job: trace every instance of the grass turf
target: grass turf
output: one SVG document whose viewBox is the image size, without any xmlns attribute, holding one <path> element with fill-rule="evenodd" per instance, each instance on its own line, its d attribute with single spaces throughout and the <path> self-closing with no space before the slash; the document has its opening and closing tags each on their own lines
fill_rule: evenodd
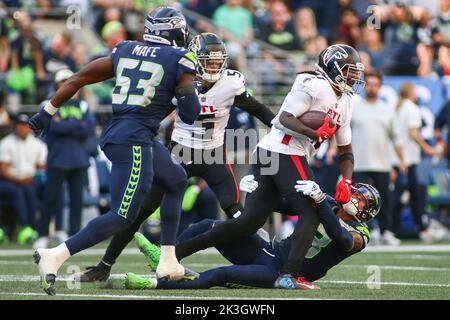
<svg viewBox="0 0 450 320">
<path fill-rule="evenodd" d="M 57 296 L 51 297 L 45 295 L 39 286 L 37 268 L 32 262 L 31 251 L 17 250 L 17 246 L 1 245 L 0 250 L 0 299 L 160 299 L 279 299 L 446 299 L 450 299 L 450 252 L 388 252 L 376 253 L 364 252 L 347 259 L 340 265 L 332 269 L 324 278 L 317 282 L 322 287 L 321 291 L 298 291 L 267 289 L 245 289 L 235 290 L 223 288 L 216 288 L 205 290 L 153 290 L 137 291 L 125 290 L 120 276 L 127 272 L 146 274 L 150 272 L 141 254 L 124 254 L 118 260 L 112 271 L 115 276 L 113 280 L 106 283 L 91 283 L 73 287 L 72 281 L 57 281 Z M 182 261 L 186 266 L 197 271 L 201 271 L 230 263 L 218 255 L 199 253 Z M 100 260 L 101 254 L 81 254 L 72 258 L 61 267 L 59 277 L 65 277 L 90 265 L 94 265 Z M 104 248 L 105 244 L 101 244 L 95 248 Z M 379 278 L 374 279 L 374 269 Z M 373 288 L 368 288 L 368 281 Z"/>
</svg>

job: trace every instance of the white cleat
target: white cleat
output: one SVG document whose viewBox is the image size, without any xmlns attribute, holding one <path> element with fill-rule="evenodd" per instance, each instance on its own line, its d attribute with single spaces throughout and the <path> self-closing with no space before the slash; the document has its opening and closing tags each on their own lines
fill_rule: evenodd
<svg viewBox="0 0 450 320">
<path fill-rule="evenodd" d="M 58 261 L 55 256 L 51 253 L 51 249 L 37 249 L 33 255 L 34 261 L 38 266 L 39 272 L 41 279 L 41 285 L 44 291 L 49 295 L 56 295 L 55 286 L 57 271 L 59 269 L 59 265 Z"/>
</svg>

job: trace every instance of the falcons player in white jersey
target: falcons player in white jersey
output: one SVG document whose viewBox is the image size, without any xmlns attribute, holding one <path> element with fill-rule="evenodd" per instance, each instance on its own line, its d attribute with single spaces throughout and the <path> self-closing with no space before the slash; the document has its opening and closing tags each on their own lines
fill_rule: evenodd
<svg viewBox="0 0 450 320">
<path fill-rule="evenodd" d="M 239 189 L 231 165 L 227 162 L 224 141 L 224 135 L 232 105 L 251 113 L 269 127 L 275 115 L 264 105 L 246 93 L 244 76 L 238 71 L 227 69 L 227 60 L 228 56 L 223 42 L 218 36 L 212 33 L 202 33 L 193 38 L 188 48 L 195 54 L 199 61 L 199 98 L 201 105 L 201 112 L 196 121 L 193 125 L 185 124 L 177 114 L 170 146 L 173 156 L 177 158 L 189 177 L 195 176 L 203 178 L 216 195 L 223 210 L 229 218 L 240 215 L 242 208 Z M 131 240 L 142 223 L 160 206 L 165 190 L 157 184 L 153 184 L 150 192 L 145 198 L 137 218 L 128 229 L 113 237 L 102 260 L 97 266 L 89 267 L 87 271 L 77 275 L 77 279 L 83 282 L 104 281 L 109 277 L 111 267 L 122 251 Z M 212 163 L 210 158 L 220 160 Z M 173 100 L 174 110 L 177 101 Z"/>
<path fill-rule="evenodd" d="M 281 268 L 281 274 L 274 284 L 276 288 L 297 289 L 304 289 L 309 286 L 299 275 L 298 265 L 301 265 L 320 222 L 315 203 L 309 198 L 295 192 L 294 186 L 298 180 L 314 180 L 313 173 L 308 164 L 308 160 L 314 155 L 319 145 L 336 134 L 336 138 L 339 149 L 340 168 L 343 178 L 336 188 L 335 200 L 343 205 L 350 201 L 353 169 L 353 155 L 351 145 L 351 134 L 350 123 L 352 108 L 352 95 L 364 86 L 363 75 L 364 67 L 356 50 L 346 45 L 331 45 L 320 54 L 316 71 L 299 74 L 273 122 L 272 131 L 260 141 L 255 152 L 256 164 L 253 169 L 258 188 L 247 196 L 244 211 L 240 217 L 219 224 L 207 232 L 176 245 L 176 255 L 179 260 L 197 251 L 228 241 L 232 238 L 242 238 L 253 233 L 265 223 L 269 215 L 277 206 L 281 198 L 285 198 L 294 212 L 293 213 L 301 216 L 291 237 L 292 243 L 288 259 Z M 338 124 L 331 127 L 327 116 L 319 130 L 314 130 L 304 125 L 298 118 L 304 113 L 313 110 L 326 112 Z M 272 174 L 264 173 L 263 169 L 275 167 L 273 161 L 278 161 L 278 170 Z M 267 159 L 271 159 L 272 163 L 267 163 Z"/>
</svg>

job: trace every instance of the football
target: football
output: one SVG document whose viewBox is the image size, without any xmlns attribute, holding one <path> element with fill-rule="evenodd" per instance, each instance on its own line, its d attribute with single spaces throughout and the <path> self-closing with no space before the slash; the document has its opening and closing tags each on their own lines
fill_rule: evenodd
<svg viewBox="0 0 450 320">
<path fill-rule="evenodd" d="M 318 111 L 308 111 L 300 116 L 298 119 L 305 125 L 312 129 L 316 130 L 323 124 L 325 117 L 329 117 L 326 112 Z M 335 125 L 335 121 L 330 117 L 330 127 L 332 127 Z"/>
</svg>

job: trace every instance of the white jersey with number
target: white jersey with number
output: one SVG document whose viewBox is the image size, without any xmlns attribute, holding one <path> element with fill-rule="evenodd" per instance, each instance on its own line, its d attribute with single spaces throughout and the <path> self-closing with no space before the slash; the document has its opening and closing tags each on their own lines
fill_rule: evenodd
<svg viewBox="0 0 450 320">
<path fill-rule="evenodd" d="M 284 154 L 305 156 L 308 160 L 317 152 L 314 147 L 315 141 L 306 136 L 302 135 L 291 136 L 286 131 L 279 121 L 280 114 L 284 111 L 298 117 L 304 113 L 310 111 L 321 111 L 326 113 L 338 124 L 338 129 L 335 134 L 336 139 L 339 146 L 347 145 L 351 143 L 351 130 L 350 125 L 352 109 L 352 98 L 351 94 L 344 94 L 337 96 L 329 82 L 320 74 L 301 73 L 297 77 L 290 91 L 286 97 L 278 113 L 272 122 L 273 125 L 271 131 L 259 142 L 258 147 L 275 152 Z"/>
<path fill-rule="evenodd" d="M 175 120 L 174 130 L 172 136 L 172 140 L 182 145 L 197 149 L 212 149 L 220 147 L 224 142 L 225 129 L 229 120 L 230 110 L 236 97 L 245 92 L 245 78 L 240 72 L 227 69 L 219 80 L 205 93 L 199 93 L 199 99 L 201 106 L 201 112 L 193 125 L 185 124 L 177 114 Z"/>
</svg>

